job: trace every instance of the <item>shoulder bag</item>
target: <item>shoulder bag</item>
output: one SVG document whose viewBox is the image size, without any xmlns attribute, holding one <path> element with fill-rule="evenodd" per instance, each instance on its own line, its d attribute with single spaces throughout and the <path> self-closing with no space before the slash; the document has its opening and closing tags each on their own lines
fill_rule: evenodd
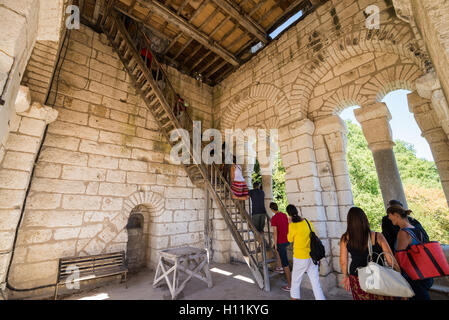
<svg viewBox="0 0 449 320">
<path fill-rule="evenodd" d="M 414 292 L 405 278 L 391 267 L 387 267 L 386 258 L 383 262 L 384 266 L 378 264 L 379 260 L 386 253 L 384 252 L 378 256 L 376 262 L 373 261 L 373 254 L 371 237 L 371 233 L 368 238 L 369 261 L 367 266 L 357 269 L 360 286 L 364 291 L 373 294 L 385 296 L 400 297 L 404 297 L 409 298 L 415 296 Z"/>
<path fill-rule="evenodd" d="M 407 230 L 402 230 L 407 232 L 414 239 L 418 242 L 418 244 L 409 246 L 408 249 L 397 251 L 395 255 L 398 262 L 403 271 L 413 280 L 423 280 L 431 278 L 444 277 L 449 275 L 449 266 L 443 250 L 439 242 L 429 242 L 425 243 L 417 239 L 414 233 Z"/>
</svg>

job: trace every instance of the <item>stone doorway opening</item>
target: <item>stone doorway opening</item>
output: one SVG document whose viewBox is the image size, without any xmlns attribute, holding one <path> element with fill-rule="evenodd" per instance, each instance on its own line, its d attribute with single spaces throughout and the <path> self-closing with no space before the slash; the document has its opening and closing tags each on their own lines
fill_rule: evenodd
<svg viewBox="0 0 449 320">
<path fill-rule="evenodd" d="M 131 214 L 129 218 L 127 226 L 126 226 L 128 234 L 128 239 L 126 255 L 127 262 L 130 273 L 135 273 L 141 270 L 145 265 L 145 245 L 143 231 L 143 215 L 137 212 Z"/>
<path fill-rule="evenodd" d="M 128 239 L 126 253 L 126 258 L 130 274 L 136 273 L 149 266 L 150 253 L 149 240 L 149 219 L 151 208 L 145 205 L 137 205 L 132 211 L 129 217 L 126 227 L 128 234 Z"/>
</svg>

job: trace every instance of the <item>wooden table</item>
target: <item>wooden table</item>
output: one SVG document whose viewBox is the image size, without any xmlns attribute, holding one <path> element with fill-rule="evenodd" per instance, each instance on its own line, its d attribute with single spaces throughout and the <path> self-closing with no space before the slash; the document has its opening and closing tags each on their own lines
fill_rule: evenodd
<svg viewBox="0 0 449 320">
<path fill-rule="evenodd" d="M 153 283 L 153 287 L 157 287 L 161 285 L 161 281 L 165 279 L 171 293 L 172 299 L 176 299 L 185 287 L 188 281 L 193 277 L 197 278 L 207 284 L 209 289 L 213 286 L 212 279 L 209 269 L 209 265 L 206 250 L 192 247 L 183 247 L 181 248 L 169 249 L 160 251 L 160 257 Z M 179 285 L 180 272 L 183 272 L 189 276 Z M 169 276 L 172 272 L 173 274 L 171 280 Z"/>
</svg>

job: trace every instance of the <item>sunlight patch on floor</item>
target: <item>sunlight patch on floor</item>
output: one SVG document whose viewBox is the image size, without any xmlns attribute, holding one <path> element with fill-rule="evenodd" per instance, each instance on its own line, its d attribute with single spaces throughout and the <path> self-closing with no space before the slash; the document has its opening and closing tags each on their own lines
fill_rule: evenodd
<svg viewBox="0 0 449 320">
<path fill-rule="evenodd" d="M 240 280 L 250 283 L 254 284 L 255 282 L 251 279 L 247 277 L 240 275 L 236 275 L 238 276 L 234 276 L 234 278 Z"/>
<path fill-rule="evenodd" d="M 232 275 L 232 273 L 218 268 L 213 268 L 209 270 L 212 272 L 213 272 L 221 274 L 228 276 Z"/>
<path fill-rule="evenodd" d="M 79 300 L 105 300 L 110 298 L 108 294 L 106 293 L 102 293 L 91 296 L 85 297 L 78 299 Z"/>
</svg>

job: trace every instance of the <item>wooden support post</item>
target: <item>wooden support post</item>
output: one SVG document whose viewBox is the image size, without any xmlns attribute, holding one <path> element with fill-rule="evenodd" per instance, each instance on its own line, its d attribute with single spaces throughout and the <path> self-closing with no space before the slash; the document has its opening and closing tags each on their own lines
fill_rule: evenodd
<svg viewBox="0 0 449 320">
<path fill-rule="evenodd" d="M 211 205 L 211 200 L 209 192 L 207 188 L 205 188 L 206 198 L 206 203 L 204 217 L 204 236 L 205 248 L 207 252 L 207 257 L 209 263 L 211 259 L 211 249 L 210 228 L 210 210 L 212 206 Z"/>
</svg>

